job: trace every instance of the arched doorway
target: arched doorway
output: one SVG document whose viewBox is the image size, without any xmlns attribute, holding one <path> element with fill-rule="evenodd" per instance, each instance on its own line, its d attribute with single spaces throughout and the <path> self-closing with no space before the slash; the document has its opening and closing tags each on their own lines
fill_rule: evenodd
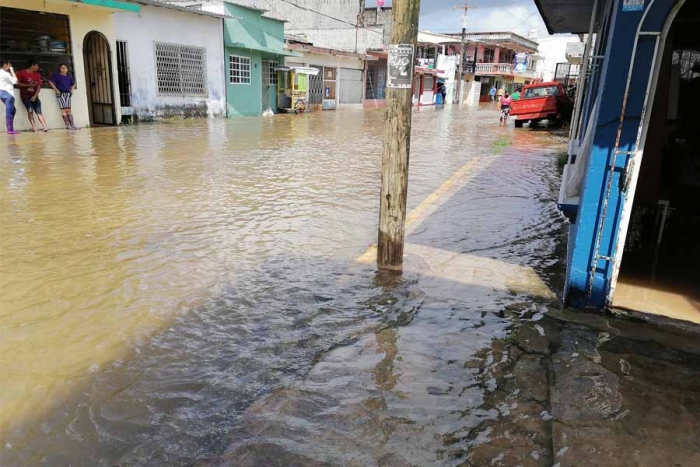
<svg viewBox="0 0 700 467">
<path fill-rule="evenodd" d="M 88 100 L 91 125 L 116 125 L 113 84 L 111 51 L 108 41 L 104 35 L 96 31 L 92 31 L 86 35 L 83 49 Z"/>
</svg>

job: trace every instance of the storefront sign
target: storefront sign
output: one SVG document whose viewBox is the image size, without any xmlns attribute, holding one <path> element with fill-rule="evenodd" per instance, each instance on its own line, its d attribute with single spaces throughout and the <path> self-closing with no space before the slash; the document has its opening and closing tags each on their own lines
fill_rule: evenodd
<svg viewBox="0 0 700 467">
<path fill-rule="evenodd" d="M 414 64 L 414 59 L 415 51 L 413 45 L 407 44 L 395 44 L 389 46 L 388 63 L 388 71 L 387 88 L 411 89 L 413 84 Z"/>
<path fill-rule="evenodd" d="M 515 56 L 515 71 L 519 72 L 523 72 L 527 70 L 528 60 L 528 54 L 526 53 L 517 53 Z"/>
<path fill-rule="evenodd" d="M 644 0 L 623 0 L 623 12 L 642 11 L 644 10 Z"/>
</svg>

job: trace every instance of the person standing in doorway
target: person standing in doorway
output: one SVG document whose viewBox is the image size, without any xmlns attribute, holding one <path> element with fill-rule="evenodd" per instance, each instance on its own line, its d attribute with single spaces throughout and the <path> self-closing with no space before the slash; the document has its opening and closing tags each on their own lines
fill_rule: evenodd
<svg viewBox="0 0 700 467">
<path fill-rule="evenodd" d="M 68 68 L 66 64 L 60 64 L 58 69 L 51 77 L 49 81 L 50 85 L 56 93 L 63 120 L 65 124 L 66 129 L 76 130 L 77 128 L 74 123 L 71 108 L 71 101 L 75 86 L 75 80 L 68 72 Z"/>
<path fill-rule="evenodd" d="M 19 133 L 13 129 L 14 118 L 16 111 L 14 93 L 14 86 L 18 82 L 11 63 L 7 60 L 2 60 L 2 66 L 0 70 L 0 101 L 2 101 L 6 109 L 6 125 L 7 133 L 11 135 Z"/>
<path fill-rule="evenodd" d="M 28 64 L 28 68 L 24 70 L 19 71 L 16 76 L 18 81 L 17 86 L 20 90 L 20 97 L 27 110 L 30 124 L 33 131 L 37 131 L 37 126 L 35 120 L 34 113 L 42 126 L 42 131 L 48 132 L 48 127 L 42 112 L 41 102 L 39 98 L 39 94 L 42 84 L 42 78 L 39 72 L 39 65 L 37 61 L 31 60 Z"/>
<path fill-rule="evenodd" d="M 489 92 L 489 94 L 491 102 L 495 102 L 496 92 L 497 94 L 497 89 L 495 85 L 493 85 Z"/>
</svg>

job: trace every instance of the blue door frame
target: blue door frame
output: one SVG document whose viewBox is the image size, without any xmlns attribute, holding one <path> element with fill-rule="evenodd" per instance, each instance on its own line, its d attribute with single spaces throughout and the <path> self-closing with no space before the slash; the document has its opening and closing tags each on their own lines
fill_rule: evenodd
<svg viewBox="0 0 700 467">
<path fill-rule="evenodd" d="M 647 15 L 642 11 L 627 11 L 623 0 L 616 0 L 611 3 L 613 10 L 608 27 L 605 56 L 597 89 L 588 89 L 597 95 L 590 95 L 592 102 L 598 98 L 599 108 L 595 121 L 593 141 L 575 224 L 571 226 L 566 284 L 566 303 L 574 307 L 602 309 L 607 306 L 613 279 L 616 275 L 626 234 L 622 229 L 626 224 L 623 220 L 623 208 L 626 204 L 628 195 L 625 188 L 631 164 L 640 165 L 640 150 L 644 145 L 643 137 L 638 148 L 634 147 L 642 121 L 646 93 L 650 82 L 655 82 L 655 70 L 651 70 L 657 36 L 652 34 L 640 36 L 631 77 L 625 119 L 620 126 L 620 117 L 629 71 L 632 64 L 632 52 L 640 23 L 644 19 L 641 31 L 661 34 L 672 11 L 677 11 L 685 0 L 646 0 Z M 613 156 L 619 131 L 619 151 L 637 151 L 636 155 L 628 154 Z M 662 36 L 659 47 L 663 52 L 664 40 Z M 653 96 L 647 100 L 649 107 L 653 101 Z M 608 192 L 607 211 L 605 199 Z M 596 254 L 606 259 L 596 259 Z M 590 85 L 595 85 L 592 79 Z"/>
</svg>

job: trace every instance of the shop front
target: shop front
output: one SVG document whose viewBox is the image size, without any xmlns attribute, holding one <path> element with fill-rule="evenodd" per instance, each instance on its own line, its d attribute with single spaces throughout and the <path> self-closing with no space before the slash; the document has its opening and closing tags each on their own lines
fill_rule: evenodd
<svg viewBox="0 0 700 467">
<path fill-rule="evenodd" d="M 363 101 L 363 107 L 366 109 L 374 109 L 386 107 L 386 89 L 388 52 L 381 50 L 368 51 L 369 58 L 366 62 L 365 70 L 364 83 L 365 91 Z"/>
<path fill-rule="evenodd" d="M 413 104 L 418 106 L 431 105 L 435 105 L 435 95 L 437 94 L 438 84 L 438 75 L 444 73 L 443 71 L 429 68 L 420 67 L 416 66 L 414 72 L 414 87 Z"/>
<path fill-rule="evenodd" d="M 576 7 L 587 11 L 587 19 L 575 21 L 568 15 L 559 14 L 561 3 L 554 0 L 537 0 L 551 33 L 588 31 L 591 38 L 586 44 L 576 109 L 572 124 L 569 160 L 564 173 L 559 205 L 571 222 L 568 249 L 565 302 L 579 308 L 608 309 L 662 316 L 700 323 L 700 291 L 699 287 L 700 237 L 700 143 L 697 111 L 700 80 L 700 43 L 696 32 L 700 24 L 700 2 L 689 0 L 663 0 L 630 2 L 596 1 L 584 2 Z"/>
<path fill-rule="evenodd" d="M 39 96 L 49 128 L 65 128 L 55 94 L 48 84 L 48 79 L 58 68 L 60 64 L 66 64 L 77 85 L 71 102 L 76 126 L 115 125 L 120 124 L 118 86 L 114 79 L 116 75 L 115 42 L 113 11 L 138 11 L 140 6 L 118 1 L 89 0 L 73 1 L 4 0 L 0 10 L 0 56 L 12 62 L 16 72 L 24 69 L 30 61 L 38 61 L 43 81 L 43 86 Z M 15 120 L 15 129 L 26 130 L 30 128 L 24 106 L 19 103 L 19 91 L 15 90 L 18 111 Z M 5 131 L 4 120 L 0 124 L 0 130 Z"/>
</svg>

